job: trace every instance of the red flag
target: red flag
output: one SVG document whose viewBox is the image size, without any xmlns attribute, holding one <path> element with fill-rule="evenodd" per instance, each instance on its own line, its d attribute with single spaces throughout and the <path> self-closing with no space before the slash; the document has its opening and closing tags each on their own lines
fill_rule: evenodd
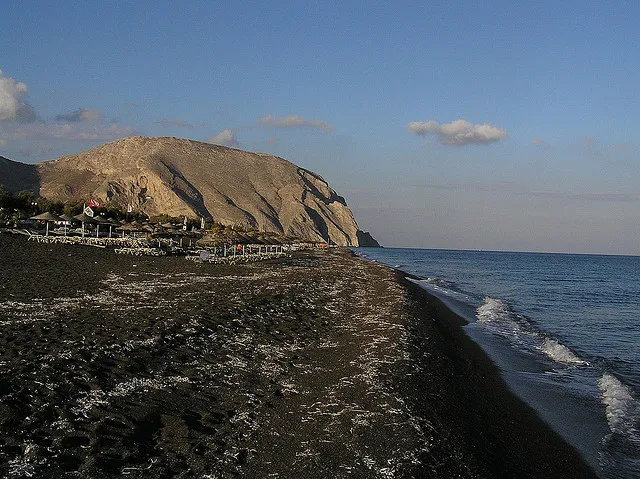
<svg viewBox="0 0 640 479">
<path fill-rule="evenodd" d="M 90 198 L 89 203 L 89 207 L 95 208 L 99 208 L 101 207 L 100 203 L 92 198 Z"/>
</svg>

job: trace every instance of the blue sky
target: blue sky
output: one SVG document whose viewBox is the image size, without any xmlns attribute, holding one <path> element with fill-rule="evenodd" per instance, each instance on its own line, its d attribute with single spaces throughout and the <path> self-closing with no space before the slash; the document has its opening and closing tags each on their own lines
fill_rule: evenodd
<svg viewBox="0 0 640 479">
<path fill-rule="evenodd" d="M 640 254 L 639 86 L 640 82 L 640 6 L 635 2 L 541 2 L 524 7 L 514 2 L 231 2 L 113 2 L 109 5 L 73 2 L 17 2 L 4 7 L 0 27 L 3 47 L 0 62 L 0 156 L 33 163 L 76 152 L 121 137 L 135 135 L 184 137 L 279 155 L 320 174 L 347 200 L 361 226 L 388 246 L 616 253 Z"/>
</svg>

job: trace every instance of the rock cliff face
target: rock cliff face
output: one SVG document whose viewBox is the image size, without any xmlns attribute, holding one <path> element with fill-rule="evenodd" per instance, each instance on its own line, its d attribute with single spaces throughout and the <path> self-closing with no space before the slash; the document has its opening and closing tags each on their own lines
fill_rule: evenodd
<svg viewBox="0 0 640 479">
<path fill-rule="evenodd" d="M 92 197 L 125 210 L 130 206 L 149 215 L 164 213 L 174 216 L 201 216 L 228 225 L 236 225 L 294 235 L 310 240 L 325 240 L 340 245 L 359 246 L 363 238 L 370 243 L 371 238 L 360 231 L 346 202 L 318 175 L 278 157 L 183 139 L 133 137 L 112 142 L 81 153 L 36 165 L 39 195 L 52 200 L 69 201 Z"/>
</svg>

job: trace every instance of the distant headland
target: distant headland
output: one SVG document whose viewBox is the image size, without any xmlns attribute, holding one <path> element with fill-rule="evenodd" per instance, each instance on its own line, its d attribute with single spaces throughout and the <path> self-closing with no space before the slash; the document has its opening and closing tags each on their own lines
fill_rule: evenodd
<svg viewBox="0 0 640 479">
<path fill-rule="evenodd" d="M 380 246 L 369 233 L 360 230 L 344 198 L 338 195 L 321 176 L 276 156 L 183 139 L 164 137 L 155 138 L 132 137 L 114 141 L 83 152 L 34 165 L 24 164 L 0 157 L 0 183 L 8 192 L 31 191 L 35 197 L 66 204 L 78 204 L 92 197 L 106 206 L 149 216 L 166 215 L 176 217 L 203 218 L 220 224 L 295 236 L 311 241 L 322 241 L 343 246 Z"/>
</svg>

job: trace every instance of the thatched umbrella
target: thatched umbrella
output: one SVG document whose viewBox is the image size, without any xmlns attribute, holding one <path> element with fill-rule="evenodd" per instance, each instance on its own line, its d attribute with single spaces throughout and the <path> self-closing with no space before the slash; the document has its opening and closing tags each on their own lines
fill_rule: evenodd
<svg viewBox="0 0 640 479">
<path fill-rule="evenodd" d="M 46 225 L 46 234 L 44 235 L 48 236 L 49 228 L 49 222 L 54 221 L 62 221 L 61 217 L 50 212 L 46 212 L 39 215 L 31 217 L 31 219 L 36 220 L 41 220 L 45 221 Z"/>
<path fill-rule="evenodd" d="M 259 236 L 260 241 L 264 244 L 267 245 L 274 245 L 281 244 L 276 240 L 274 240 L 274 238 L 268 235 L 262 235 Z"/>
<path fill-rule="evenodd" d="M 222 247 L 226 257 L 227 251 L 227 246 L 231 244 L 236 242 L 237 238 L 231 231 L 226 229 L 223 230 L 217 229 L 210 231 L 197 241 L 195 245 L 206 247 Z"/>
<path fill-rule="evenodd" d="M 255 243 L 255 237 L 252 236 L 246 233 L 240 232 L 235 232 L 236 242 L 240 244 L 250 244 Z"/>
<path fill-rule="evenodd" d="M 134 222 L 124 224 L 116 228 L 117 231 L 121 231 L 124 238 L 124 232 L 131 232 L 129 233 L 144 231 L 144 230 L 140 225 L 140 224 L 134 221 Z"/>
<path fill-rule="evenodd" d="M 119 225 L 120 223 L 115 220 L 98 215 L 98 216 L 94 217 L 94 218 L 98 223 L 96 236 L 98 236 L 99 232 L 99 226 L 102 225 L 108 225 L 109 227 L 109 238 L 113 237 L 112 236 L 112 230 L 114 225 Z"/>
<path fill-rule="evenodd" d="M 208 246 L 218 246 L 223 244 L 227 242 L 226 236 L 220 231 L 210 231 L 201 238 L 196 242 L 197 245 Z"/>
<path fill-rule="evenodd" d="M 116 227 L 120 226 L 120 222 L 118 220 L 111 218 L 107 218 L 106 220 L 108 221 L 109 225 L 109 237 L 113 236 L 112 235 L 113 228 Z"/>
<path fill-rule="evenodd" d="M 84 212 L 82 213 L 74 216 L 73 218 L 78 221 L 82 222 L 82 237 L 86 236 L 85 235 L 85 223 L 94 224 L 98 223 L 97 222 L 94 218 L 87 215 Z"/>
<path fill-rule="evenodd" d="M 60 214 L 61 222 L 62 220 L 65 224 L 64 223 L 65 233 L 65 237 L 67 234 L 67 223 L 72 223 L 75 221 L 77 221 L 71 216 L 66 214 L 62 214 L 61 216 Z"/>
<path fill-rule="evenodd" d="M 286 237 L 277 235 L 274 235 L 270 237 L 270 240 L 276 245 L 282 245 L 287 243 Z"/>
</svg>

